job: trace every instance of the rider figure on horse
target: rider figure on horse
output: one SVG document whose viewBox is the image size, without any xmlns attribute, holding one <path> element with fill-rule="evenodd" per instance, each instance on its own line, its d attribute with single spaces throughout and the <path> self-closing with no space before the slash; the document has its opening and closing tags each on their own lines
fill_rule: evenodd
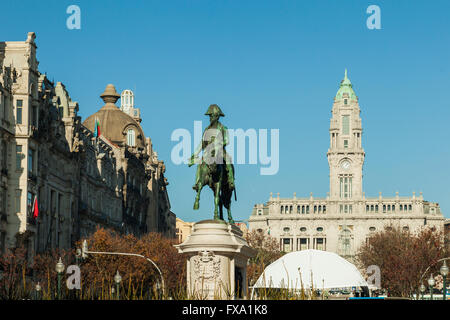
<svg viewBox="0 0 450 320">
<path fill-rule="evenodd" d="M 189 163 L 189 167 L 198 162 L 195 183 L 193 188 L 197 193 L 196 199 L 194 205 L 194 210 L 199 209 L 199 201 L 201 189 L 205 185 L 209 185 L 215 195 L 215 206 L 214 219 L 218 219 L 218 207 L 220 210 L 222 220 L 222 204 L 228 209 L 228 219 L 232 221 L 230 208 L 231 194 L 235 188 L 234 171 L 231 159 L 227 153 L 225 148 L 229 141 L 228 131 L 226 126 L 219 122 L 219 118 L 225 116 L 218 105 L 212 103 L 205 114 L 210 117 L 210 124 L 203 133 L 202 140 L 200 144 L 191 156 Z M 199 163 L 198 154 L 203 151 L 201 162 Z"/>
</svg>

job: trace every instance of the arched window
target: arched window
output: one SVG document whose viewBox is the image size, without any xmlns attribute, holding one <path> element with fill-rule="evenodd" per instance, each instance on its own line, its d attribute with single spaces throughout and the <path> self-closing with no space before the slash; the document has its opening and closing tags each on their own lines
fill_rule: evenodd
<svg viewBox="0 0 450 320">
<path fill-rule="evenodd" d="M 1 161 L 2 169 L 6 169 L 7 167 L 7 146 L 5 141 L 2 141 L 1 144 Z"/>
<path fill-rule="evenodd" d="M 135 145 L 135 131 L 133 129 L 129 129 L 127 133 L 127 144 L 130 146 L 134 147 Z"/>
</svg>

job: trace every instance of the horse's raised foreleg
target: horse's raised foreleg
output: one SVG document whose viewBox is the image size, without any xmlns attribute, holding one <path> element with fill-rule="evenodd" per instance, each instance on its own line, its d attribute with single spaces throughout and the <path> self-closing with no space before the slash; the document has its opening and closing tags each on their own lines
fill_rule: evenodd
<svg viewBox="0 0 450 320">
<path fill-rule="evenodd" d="M 200 194 L 203 187 L 202 183 L 198 182 L 196 185 L 196 188 L 197 192 L 195 200 L 193 209 L 196 210 L 200 209 L 199 208 L 199 206 Z"/>
</svg>

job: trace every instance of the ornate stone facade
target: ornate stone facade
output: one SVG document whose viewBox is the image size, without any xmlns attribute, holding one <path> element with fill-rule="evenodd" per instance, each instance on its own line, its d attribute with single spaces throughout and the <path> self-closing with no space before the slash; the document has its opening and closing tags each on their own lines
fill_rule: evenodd
<svg viewBox="0 0 450 320">
<path fill-rule="evenodd" d="M 382 230 L 386 225 L 398 226 L 406 230 L 416 231 L 424 226 L 443 227 L 444 219 L 438 203 L 429 202 L 423 199 L 422 191 L 418 197 L 414 192 L 412 197 L 400 197 L 398 191 L 394 197 L 383 197 L 381 193 L 375 198 L 366 198 L 362 188 L 363 167 L 365 155 L 362 145 L 362 125 L 358 100 L 345 71 L 345 76 L 334 99 L 330 124 L 330 146 L 327 153 L 330 172 L 330 191 L 325 198 L 316 198 L 311 194 L 305 198 L 297 198 L 295 192 L 293 198 L 280 198 L 279 192 L 275 198 L 271 192 L 268 203 L 255 205 L 249 219 L 249 229 L 267 233 L 279 239 L 280 243 L 280 250 L 289 251 L 315 249 L 331 251 L 349 259 L 354 256 L 358 248 L 374 232 Z"/>
<path fill-rule="evenodd" d="M 99 226 L 137 235 L 152 231 L 161 232 L 168 237 L 175 237 L 175 216 L 171 211 L 166 187 L 168 183 L 164 176 L 165 166 L 153 149 L 150 138 L 145 136 L 139 123 L 114 105 L 119 97 L 113 85 L 108 85 L 101 97 L 106 105 L 82 124 L 78 111 L 78 103 L 72 101 L 64 85 L 60 82 L 54 83 L 37 69 L 35 33 L 29 33 L 26 42 L 0 42 L 0 149 L 1 153 L 0 188 L 0 251 L 23 244 L 28 247 L 30 254 L 53 248 L 71 248 L 76 240 L 93 232 Z M 36 198 L 40 212 L 37 218 L 33 218 L 33 203 Z M 100 119 L 100 135 L 96 136 L 93 119 Z M 135 140 L 131 141 L 129 135 L 132 129 Z"/>
</svg>

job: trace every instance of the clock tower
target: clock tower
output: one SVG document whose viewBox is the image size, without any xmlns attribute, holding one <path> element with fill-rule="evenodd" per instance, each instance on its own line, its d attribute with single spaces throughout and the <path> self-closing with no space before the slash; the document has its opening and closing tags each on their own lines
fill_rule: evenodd
<svg viewBox="0 0 450 320">
<path fill-rule="evenodd" d="M 332 110 L 332 116 L 330 122 L 330 146 L 327 154 L 330 171 L 330 200 L 339 201 L 346 201 L 350 202 L 362 199 L 362 170 L 365 154 L 361 144 L 362 134 L 362 127 L 358 99 L 347 76 L 347 70 L 345 70 L 344 79 L 340 82 L 340 87 L 334 99 Z"/>
</svg>

